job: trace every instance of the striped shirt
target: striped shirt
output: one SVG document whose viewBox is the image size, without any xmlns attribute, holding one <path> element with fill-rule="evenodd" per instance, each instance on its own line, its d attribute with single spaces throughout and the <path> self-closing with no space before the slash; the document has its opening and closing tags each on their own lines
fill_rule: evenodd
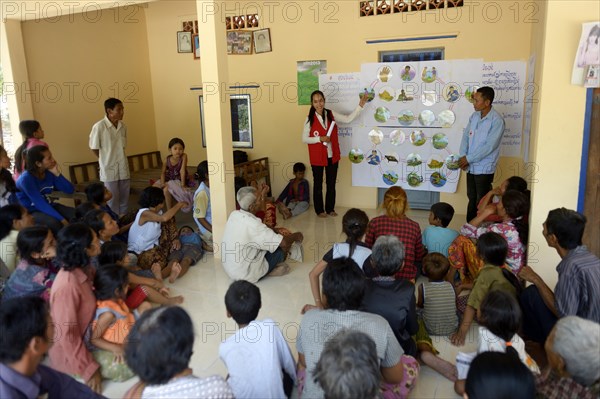
<svg viewBox="0 0 600 399">
<path fill-rule="evenodd" d="M 427 282 L 422 284 L 423 290 L 423 318 L 428 333 L 432 335 L 448 335 L 456 331 L 458 323 L 455 294 L 452 284 L 446 281 L 439 282 Z"/>
<path fill-rule="evenodd" d="M 600 293 L 600 259 L 596 256 L 587 250 L 586 246 L 579 246 L 568 253 L 557 266 L 558 280 L 554 293 L 555 297 L 555 305 L 560 317 L 575 315 L 595 322 L 600 324 L 600 301 L 597 294 Z"/>
</svg>

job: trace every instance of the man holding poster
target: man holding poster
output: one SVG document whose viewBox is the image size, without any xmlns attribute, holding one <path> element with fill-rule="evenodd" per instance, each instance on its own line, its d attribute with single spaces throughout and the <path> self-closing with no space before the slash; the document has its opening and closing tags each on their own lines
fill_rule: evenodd
<svg viewBox="0 0 600 399">
<path fill-rule="evenodd" d="M 501 115 L 492 108 L 495 93 L 491 87 L 485 86 L 478 89 L 473 95 L 474 108 L 476 112 L 472 114 L 464 131 L 461 143 L 459 165 L 463 171 L 467 171 L 467 195 L 469 199 L 467 211 L 467 223 L 477 216 L 477 204 L 492 188 L 492 183 L 500 152 L 500 146 L 505 124 Z"/>
</svg>

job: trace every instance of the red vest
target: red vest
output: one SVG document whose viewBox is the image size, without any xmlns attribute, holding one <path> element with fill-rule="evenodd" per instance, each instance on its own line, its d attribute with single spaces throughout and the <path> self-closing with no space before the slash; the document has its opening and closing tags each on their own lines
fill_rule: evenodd
<svg viewBox="0 0 600 399">
<path fill-rule="evenodd" d="M 308 144 L 310 164 L 316 166 L 327 166 L 328 162 L 328 156 L 327 147 L 321 142 L 313 144 Z M 340 151 L 338 139 L 338 127 L 336 123 L 330 137 L 331 141 L 330 144 L 332 147 L 332 163 L 337 163 L 340 159 Z M 309 133 L 309 137 L 326 136 L 328 129 L 324 128 L 319 120 L 317 115 L 315 114 L 311 129 Z M 334 120 L 331 110 L 326 110 L 329 124 Z"/>
</svg>

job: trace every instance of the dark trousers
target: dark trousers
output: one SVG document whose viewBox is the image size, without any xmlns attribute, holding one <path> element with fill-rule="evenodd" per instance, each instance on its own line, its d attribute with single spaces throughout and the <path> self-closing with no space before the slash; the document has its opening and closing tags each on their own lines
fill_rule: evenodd
<svg viewBox="0 0 600 399">
<path fill-rule="evenodd" d="M 541 296 L 538 289 L 535 285 L 531 285 L 524 290 L 520 297 L 520 302 L 523 314 L 523 331 L 527 338 L 539 343 L 543 344 L 546 340 L 550 332 L 556 323 L 558 319 L 546 305 Z"/>
<path fill-rule="evenodd" d="M 39 225 L 45 225 L 50 228 L 53 233 L 54 237 L 56 237 L 59 231 L 63 226 L 60 220 L 58 220 L 52 216 L 38 211 L 33 211 L 32 215 L 36 224 Z M 73 208 L 60 204 L 56 203 L 52 203 L 51 206 L 68 221 L 72 220 L 75 214 Z"/>
<path fill-rule="evenodd" d="M 477 206 L 481 200 L 488 192 L 492 190 L 492 184 L 494 177 L 494 173 L 490 174 L 475 174 L 467 173 L 467 194 L 469 201 L 467 211 L 467 223 L 477 216 Z"/>
<path fill-rule="evenodd" d="M 338 163 L 332 163 L 332 158 L 328 158 L 328 166 L 311 166 L 313 174 L 313 204 L 316 214 L 320 214 L 324 212 L 329 213 L 334 212 L 335 208 L 336 194 L 336 188 L 335 188 L 337 177 Z M 322 190 L 323 176 L 323 172 L 325 170 L 326 186 L 325 208 L 323 205 L 323 194 Z"/>
</svg>

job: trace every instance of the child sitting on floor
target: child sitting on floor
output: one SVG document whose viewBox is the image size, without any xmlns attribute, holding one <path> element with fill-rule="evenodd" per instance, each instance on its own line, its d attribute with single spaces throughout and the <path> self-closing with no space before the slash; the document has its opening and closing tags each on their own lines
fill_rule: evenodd
<svg viewBox="0 0 600 399">
<path fill-rule="evenodd" d="M 261 307 L 261 296 L 259 288 L 250 282 L 244 280 L 240 280 L 231 284 L 225 296 L 225 303 L 228 317 L 232 317 L 238 325 L 239 329 L 234 335 L 228 338 L 220 345 L 219 355 L 227 367 L 229 375 L 227 381 L 235 396 L 239 398 L 281 398 L 290 397 L 296 375 L 295 362 L 289 347 L 276 323 L 270 319 L 259 321 L 255 320 Z"/>
<path fill-rule="evenodd" d="M 420 284 L 418 287 L 417 307 L 422 308 L 422 320 L 428 333 L 432 335 L 440 335 L 447 336 L 455 331 L 458 326 L 458 319 L 455 299 L 456 297 L 454 288 L 452 284 L 444 279 L 450 268 L 449 260 L 440 253 L 435 252 L 427 254 L 423 259 L 423 271 L 430 281 Z"/>
<path fill-rule="evenodd" d="M 169 255 L 168 260 L 170 262 L 176 262 L 180 264 L 183 269 L 187 270 L 190 266 L 194 266 L 202 257 L 204 253 L 202 240 L 199 234 L 193 231 L 193 229 L 189 226 L 183 226 L 179 231 L 179 240 L 181 244 L 180 249 L 174 251 Z"/>
<path fill-rule="evenodd" d="M 126 303 L 129 308 L 134 309 L 138 306 L 141 301 L 148 299 L 150 302 L 162 305 L 175 305 L 183 303 L 183 296 L 170 297 L 168 288 L 166 288 L 161 280 L 156 279 L 151 270 L 143 270 L 138 267 L 129 267 L 130 262 L 126 244 L 120 241 L 111 241 L 103 244 L 101 248 L 101 252 L 98 258 L 98 262 L 101 266 L 109 264 L 116 264 L 125 268 L 130 272 L 128 276 L 131 290 L 129 292 Z M 157 275 L 161 277 L 161 272 L 160 265 L 156 264 L 153 268 Z"/>
<path fill-rule="evenodd" d="M 128 251 L 134 253 L 138 258 L 138 265 L 143 269 L 149 269 L 157 262 L 162 268 L 161 278 L 169 277 L 170 284 L 187 272 L 179 263 L 167 261 L 171 251 L 180 249 L 182 243 L 178 240 L 174 217 L 177 212 L 188 204 L 180 202 L 164 213 L 160 212 L 164 206 L 165 199 L 163 191 L 157 187 L 147 187 L 140 195 L 139 204 L 142 208 L 138 212 L 130 230 L 128 241 Z"/>
<path fill-rule="evenodd" d="M 20 231 L 17 240 L 17 248 L 21 259 L 16 268 L 6 283 L 2 299 L 7 300 L 13 298 L 29 296 L 38 296 L 48 302 L 50 298 L 50 291 L 58 270 L 50 261 L 56 256 L 56 241 L 50 229 L 46 226 L 41 225 L 28 227 Z"/>
<path fill-rule="evenodd" d="M 285 220 L 293 216 L 296 216 L 306 211 L 309 207 L 309 187 L 308 182 L 304 177 L 306 168 L 304 164 L 298 161 L 293 167 L 294 179 L 291 179 L 278 198 L 276 202 L 277 208 Z"/>
<path fill-rule="evenodd" d="M 451 335 L 451 340 L 452 344 L 459 346 L 463 345 L 471 324 L 475 317 L 477 311 L 488 292 L 495 290 L 501 290 L 507 292 L 515 298 L 518 292 L 519 283 L 516 277 L 508 270 L 503 268 L 508 251 L 508 245 L 505 239 L 497 233 L 489 232 L 480 236 L 476 247 L 478 255 L 484 264 L 473 284 L 468 286 L 465 284 L 458 288 L 465 289 L 472 288 L 468 298 L 462 321 L 457 332 Z M 459 312 L 462 304 L 458 302 Z"/>
<path fill-rule="evenodd" d="M 478 316 L 480 326 L 477 353 L 490 352 L 506 352 L 509 347 L 513 348 L 524 365 L 533 373 L 539 374 L 540 370 L 537 364 L 525 351 L 525 343 L 517 333 L 521 325 L 522 312 L 516 299 L 510 294 L 500 290 L 489 292 L 481 303 Z M 464 392 L 464 385 L 469 366 L 458 360 L 460 356 L 463 360 L 472 357 L 476 354 L 464 354 L 460 352 L 457 360 L 460 370 L 459 380 L 455 382 L 455 391 L 461 396 Z"/>
<path fill-rule="evenodd" d="M 104 265 L 96 271 L 94 279 L 94 291 L 97 301 L 97 307 L 94 319 L 92 323 L 92 333 L 90 341 L 98 350 L 93 352 L 94 359 L 98 362 L 103 377 L 119 382 L 132 378 L 134 374 L 126 365 L 124 359 L 124 345 L 127 340 L 127 335 L 135 323 L 136 318 L 142 313 L 152 307 L 148 302 L 141 303 L 134 314 L 125 303 L 129 287 L 128 274 L 124 268 L 114 265 Z"/>
<path fill-rule="evenodd" d="M 429 217 L 429 227 L 425 228 L 422 235 L 424 245 L 430 253 L 434 252 L 438 252 L 447 258 L 448 254 L 448 248 L 450 245 L 459 234 L 458 232 L 452 229 L 448 228 L 448 226 L 452 219 L 455 211 L 451 205 L 443 202 L 439 202 L 431 206 Z"/>
<path fill-rule="evenodd" d="M 328 263 L 335 259 L 346 257 L 353 259 L 359 266 L 368 279 L 378 275 L 371 261 L 371 250 L 362 242 L 369 220 L 365 212 L 356 208 L 352 208 L 345 213 L 342 220 L 342 225 L 343 231 L 347 238 L 345 242 L 335 243 L 333 246 L 314 267 L 309 274 L 310 283 L 315 305 L 306 304 L 302 310 L 303 314 L 308 311 L 315 308 L 323 309 L 319 280 L 321 275 L 327 267 Z"/>
<path fill-rule="evenodd" d="M 118 232 L 115 237 L 116 239 L 127 242 L 128 233 L 136 213 L 131 211 L 121 217 L 112 210 L 108 204 L 108 201 L 112 200 L 113 195 L 102 182 L 96 182 L 88 185 L 85 190 L 88 202 L 92 203 L 95 208 L 103 210 L 118 224 L 119 228 Z"/>
</svg>

